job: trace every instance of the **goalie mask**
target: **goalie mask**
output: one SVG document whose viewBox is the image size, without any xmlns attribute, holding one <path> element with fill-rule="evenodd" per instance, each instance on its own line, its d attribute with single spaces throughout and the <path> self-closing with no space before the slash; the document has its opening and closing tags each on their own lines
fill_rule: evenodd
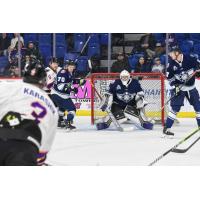
<svg viewBox="0 0 200 200">
<path fill-rule="evenodd" d="M 130 81 L 130 74 L 127 70 L 123 70 L 120 74 L 120 78 L 123 85 L 127 86 Z"/>
</svg>

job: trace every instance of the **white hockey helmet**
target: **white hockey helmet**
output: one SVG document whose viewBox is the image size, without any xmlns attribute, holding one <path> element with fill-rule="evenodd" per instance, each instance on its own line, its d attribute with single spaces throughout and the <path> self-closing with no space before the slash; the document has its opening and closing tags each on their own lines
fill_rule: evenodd
<svg viewBox="0 0 200 200">
<path fill-rule="evenodd" d="M 122 82 L 122 84 L 126 86 L 128 83 L 130 79 L 130 74 L 127 70 L 123 70 L 120 74 L 120 78 Z"/>
</svg>

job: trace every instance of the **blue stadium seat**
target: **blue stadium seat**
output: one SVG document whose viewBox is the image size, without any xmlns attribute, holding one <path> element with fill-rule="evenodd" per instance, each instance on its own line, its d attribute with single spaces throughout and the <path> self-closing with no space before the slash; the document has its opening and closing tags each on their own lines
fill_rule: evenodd
<svg viewBox="0 0 200 200">
<path fill-rule="evenodd" d="M 129 56 L 128 60 L 130 65 L 131 69 L 134 70 L 138 62 L 138 58 L 139 59 L 137 56 L 133 55 L 134 56 Z"/>
<path fill-rule="evenodd" d="M 164 54 L 165 55 L 161 55 L 160 58 L 161 64 L 165 65 L 166 63 L 166 55 Z"/>
<path fill-rule="evenodd" d="M 78 56 L 78 54 L 76 53 L 65 53 L 64 58 L 64 60 L 75 60 Z"/>
<path fill-rule="evenodd" d="M 46 33 L 44 34 L 39 34 L 39 45 L 48 45 L 49 44 L 50 46 L 51 42 L 51 34 Z"/>
<path fill-rule="evenodd" d="M 192 40 L 185 40 L 181 42 L 181 44 L 189 46 L 192 50 L 194 43 Z"/>
<path fill-rule="evenodd" d="M 200 57 L 200 43 L 196 43 L 195 45 L 194 43 L 193 52 L 194 54 L 198 54 Z"/>
<path fill-rule="evenodd" d="M 38 41 L 38 34 L 34 33 L 28 33 L 24 34 L 24 35 L 23 39 L 24 37 L 24 41 L 25 45 L 27 45 L 29 41 L 33 41 L 35 43 L 39 42 Z"/>
<path fill-rule="evenodd" d="M 100 45 L 96 43 L 92 43 L 94 44 L 89 44 L 88 49 L 87 55 L 90 57 L 96 55 L 100 55 Z"/>
<path fill-rule="evenodd" d="M 88 60 L 87 56 L 82 56 L 78 59 L 77 64 L 77 71 L 80 72 L 84 72 L 88 71 Z"/>
<path fill-rule="evenodd" d="M 195 42 L 196 42 L 200 41 L 200 33 L 190 33 L 190 39 L 194 41 Z"/>
<path fill-rule="evenodd" d="M 181 43 L 179 46 L 183 53 L 189 55 L 191 53 L 192 49 L 192 47 L 187 43 Z"/>
<path fill-rule="evenodd" d="M 56 44 L 57 46 L 60 45 L 66 46 L 65 34 L 63 33 L 56 33 Z"/>
<path fill-rule="evenodd" d="M 47 45 L 39 45 L 39 50 L 42 56 L 45 58 L 49 56 L 52 56 L 52 50 L 51 45 L 45 44 Z"/>
<path fill-rule="evenodd" d="M 84 45 L 84 42 L 82 41 L 75 41 L 74 44 L 74 52 L 81 52 L 82 49 Z"/>
<path fill-rule="evenodd" d="M 100 36 L 100 44 L 104 45 L 108 45 L 108 33 L 101 33 Z"/>
<path fill-rule="evenodd" d="M 86 34 L 84 33 L 74 33 L 74 41 L 80 41 L 85 42 L 86 38 Z"/>
<path fill-rule="evenodd" d="M 161 33 L 153 33 L 154 39 L 155 37 L 156 42 L 160 42 L 161 43 L 165 41 L 166 35 L 167 34 Z"/>
<path fill-rule="evenodd" d="M 57 45 L 56 48 L 56 57 L 59 58 L 64 58 L 66 51 L 66 47 L 61 45 Z"/>
<path fill-rule="evenodd" d="M 3 74 L 5 68 L 8 64 L 9 62 L 8 61 L 8 57 L 6 56 L 1 56 L 0 59 L 0 74 Z"/>
<path fill-rule="evenodd" d="M 88 37 L 91 36 L 89 43 L 89 45 L 92 44 L 99 44 L 100 42 L 99 34 L 95 33 L 91 33 L 93 34 L 88 34 Z"/>
<path fill-rule="evenodd" d="M 180 43 L 185 40 L 187 39 L 187 37 L 185 33 L 175 33 L 175 37 L 178 42 L 179 43 Z"/>
</svg>

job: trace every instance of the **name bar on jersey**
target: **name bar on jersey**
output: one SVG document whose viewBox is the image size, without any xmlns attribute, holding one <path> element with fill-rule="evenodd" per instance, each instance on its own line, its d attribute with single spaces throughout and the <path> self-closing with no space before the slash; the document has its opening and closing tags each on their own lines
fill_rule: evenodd
<svg viewBox="0 0 200 200">
<path fill-rule="evenodd" d="M 52 112 L 54 115 L 55 111 L 55 110 L 51 102 L 46 98 L 44 96 L 33 90 L 28 88 L 24 88 L 24 94 L 30 95 L 34 97 L 39 99 L 39 100 L 43 101 Z"/>
</svg>

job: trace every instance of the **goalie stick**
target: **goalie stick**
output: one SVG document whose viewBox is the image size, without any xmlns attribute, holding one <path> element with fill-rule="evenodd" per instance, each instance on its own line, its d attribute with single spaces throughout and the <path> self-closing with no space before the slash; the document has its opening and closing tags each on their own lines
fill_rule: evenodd
<svg viewBox="0 0 200 200">
<path fill-rule="evenodd" d="M 200 137 L 198 137 L 195 141 L 186 148 L 184 149 L 173 149 L 172 152 L 177 153 L 185 153 L 196 143 L 200 140 Z"/>
<path fill-rule="evenodd" d="M 152 162 L 147 166 L 152 166 L 153 165 L 163 158 L 164 157 L 171 152 L 173 152 L 174 148 L 175 150 L 176 148 L 187 140 L 200 130 L 200 126 L 199 128 L 195 130 L 187 136 L 180 141 L 175 145 L 164 153 L 158 157 Z"/>
<path fill-rule="evenodd" d="M 113 123 L 117 129 L 117 130 L 122 132 L 125 131 L 130 131 L 134 129 L 131 127 L 126 128 L 122 127 L 121 126 L 119 122 L 117 121 L 109 108 L 107 108 L 106 111 L 108 115 L 111 119 Z M 92 83 L 91 84 L 92 88 L 93 88 L 100 99 L 101 100 L 103 100 L 102 96 L 101 96 Z"/>
</svg>

